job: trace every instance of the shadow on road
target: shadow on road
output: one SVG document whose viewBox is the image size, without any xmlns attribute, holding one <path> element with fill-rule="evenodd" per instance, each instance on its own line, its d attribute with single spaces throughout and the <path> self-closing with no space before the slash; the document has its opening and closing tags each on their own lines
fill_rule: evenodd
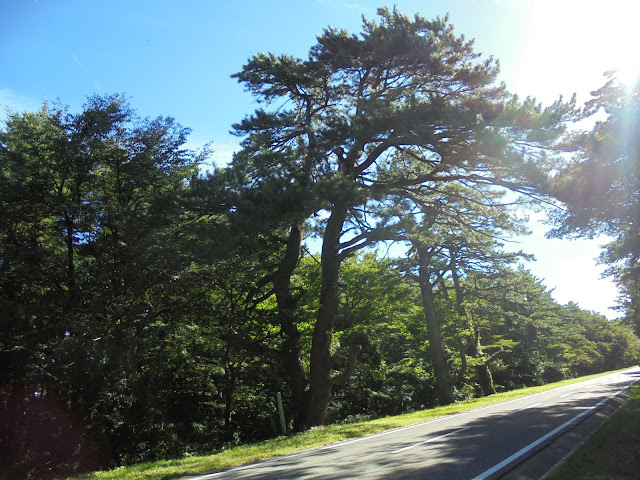
<svg viewBox="0 0 640 480">
<path fill-rule="evenodd" d="M 415 431 L 393 433 L 380 437 L 372 437 L 346 445 L 339 444 L 261 463 L 239 470 L 231 470 L 215 477 L 222 479 L 253 479 L 276 480 L 305 479 L 309 480 L 366 478 L 371 479 L 437 480 L 470 479 L 487 470 L 567 421 L 590 409 L 613 391 L 623 388 L 634 380 L 640 380 L 640 370 L 625 372 L 620 381 L 603 387 L 597 379 L 589 383 L 587 388 L 583 385 L 576 387 L 576 394 L 590 393 L 585 398 L 578 400 L 568 398 L 550 406 L 537 405 L 535 396 L 531 398 L 531 404 L 514 412 L 509 405 L 505 404 L 460 415 L 458 423 L 454 426 L 450 424 L 416 437 Z M 467 430 L 457 432 L 461 427 Z"/>
</svg>

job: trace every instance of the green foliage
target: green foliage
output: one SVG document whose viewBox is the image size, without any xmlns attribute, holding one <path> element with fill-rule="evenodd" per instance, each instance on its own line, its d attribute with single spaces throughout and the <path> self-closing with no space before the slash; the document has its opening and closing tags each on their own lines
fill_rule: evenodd
<svg viewBox="0 0 640 480">
<path fill-rule="evenodd" d="M 566 385 L 598 376 L 594 375 L 589 377 L 503 393 L 490 397 L 478 398 L 464 402 L 368 421 L 363 421 L 352 418 L 342 423 L 323 426 L 287 436 L 282 436 L 258 443 L 227 448 L 208 455 L 190 456 L 180 459 L 164 460 L 71 477 L 75 480 L 163 480 L 208 473 L 272 458 L 372 434 L 386 430 L 402 427 L 479 408 Z"/>
<path fill-rule="evenodd" d="M 611 322 L 600 315 L 579 309 L 575 304 L 560 306 L 553 299 L 542 283 L 525 270 L 505 271 L 501 276 L 475 283 L 481 300 L 471 305 L 470 309 L 485 316 L 486 320 L 482 330 L 487 352 L 505 352 L 493 358 L 495 383 L 502 388 L 511 389 L 520 386 L 530 386 L 632 365 L 640 353 L 638 339 L 629 329 L 617 322 Z"/>
<path fill-rule="evenodd" d="M 564 168 L 557 177 L 554 193 L 568 208 L 555 212 L 556 229 L 551 233 L 556 236 L 570 235 L 591 237 L 603 233 L 611 237 L 600 257 L 601 262 L 608 266 L 606 273 L 612 277 L 621 291 L 620 308 L 626 315 L 626 322 L 635 326 L 636 333 L 640 333 L 640 317 L 638 307 L 638 295 L 640 272 L 640 244 L 638 194 L 640 187 L 640 146 L 637 134 L 640 124 L 640 85 L 636 84 L 634 88 L 627 88 L 618 84 L 611 75 L 608 81 L 602 88 L 593 93 L 594 97 L 585 107 L 585 116 L 605 113 L 605 120 L 597 121 L 591 132 L 581 138 L 580 152 L 576 159 Z"/>
<path fill-rule="evenodd" d="M 243 143 L 230 166 L 199 177 L 196 166 L 202 157 L 183 148 L 188 132 L 171 118 L 139 119 L 120 95 L 90 98 L 79 115 L 46 105 L 36 113 L 10 114 L 0 140 L 0 467 L 9 477 L 42 478 L 83 470 L 193 455 L 278 435 L 273 413 L 276 392 L 282 392 L 288 424 L 298 430 L 330 420 L 344 423 L 328 441 L 394 425 L 384 421 L 362 428 L 356 421 L 435 406 L 442 399 L 441 378 L 448 402 L 630 365 L 640 356 L 639 341 L 627 327 L 571 305 L 558 306 L 539 280 L 512 265 L 527 254 L 502 252 L 501 237 L 525 231 L 513 210 L 545 196 L 558 153 L 570 147 L 563 138 L 566 123 L 577 116 L 572 102 L 543 107 L 531 99 L 518 99 L 497 83 L 498 63 L 482 58 L 462 36 L 456 36 L 446 18 L 430 21 L 382 8 L 376 21 L 365 20 L 361 36 L 326 28 L 305 59 L 259 53 L 235 77 L 267 105 L 233 127 Z M 632 230 L 607 252 L 622 263 L 619 282 L 632 293 Z M 596 126 L 601 151 L 614 149 L 611 131 L 629 99 L 611 104 L 611 86 L 601 92 L 602 102 L 614 106 L 609 122 Z M 407 247 L 407 258 L 382 258 L 369 249 L 394 241 Z M 322 254 L 303 256 L 304 241 L 322 237 Z M 633 197 L 627 188 L 620 203 Z"/>
<path fill-rule="evenodd" d="M 0 284 L 3 339 L 0 346 L 3 413 L 8 420 L 0 433 L 6 457 L 16 472 L 43 477 L 53 470 L 84 468 L 141 457 L 136 453 L 153 449 L 172 454 L 173 423 L 165 417 L 150 386 L 158 387 L 171 371 L 159 368 L 167 360 L 158 353 L 166 347 L 171 356 L 171 339 L 176 339 L 176 318 L 166 314 L 172 306 L 168 292 L 178 272 L 186 266 L 176 251 L 176 240 L 171 227 L 179 219 L 178 198 L 195 166 L 194 154 L 180 149 L 188 132 L 169 118 L 138 120 L 119 96 L 90 98 L 82 113 L 75 115 L 45 105 L 38 113 L 11 114 L 0 138 L 0 152 L 3 200 L 0 230 L 1 271 Z M 39 430 L 42 441 L 32 437 Z M 55 444 L 68 444 L 63 450 Z"/>
<path fill-rule="evenodd" d="M 497 82 L 498 65 L 492 58 L 482 59 L 471 42 L 456 34 L 446 18 L 429 21 L 417 15 L 411 19 L 394 9 L 379 8 L 377 21 L 364 20 L 361 36 L 327 27 L 304 60 L 287 55 L 255 54 L 235 77 L 266 106 L 233 127 L 243 137 L 242 150 L 234 159 L 232 170 L 243 176 L 242 185 L 249 199 L 262 190 L 271 194 L 264 210 L 279 216 L 278 206 L 285 204 L 291 226 L 306 220 L 322 238 L 321 285 L 309 363 L 307 425 L 322 424 L 334 384 L 345 379 L 354 362 L 348 362 L 343 374 L 333 376 L 330 359 L 333 333 L 339 328 L 340 264 L 363 248 L 382 241 L 413 238 L 420 241 L 417 251 L 441 245 L 427 237 L 434 233 L 429 219 L 439 214 L 443 232 L 448 227 L 482 230 L 481 215 L 493 217 L 498 229 L 514 230 L 498 189 L 507 189 L 535 197 L 541 195 L 554 155 L 565 147 L 562 138 L 567 121 L 575 117 L 574 104 L 559 101 L 544 109 L 530 98 L 522 101 Z M 439 338 L 430 343 L 437 373 L 445 369 Z M 422 226 L 422 240 L 409 221 Z"/>
<path fill-rule="evenodd" d="M 348 259 L 341 267 L 340 281 L 344 286 L 341 292 L 340 307 L 336 324 L 335 346 L 338 353 L 342 347 L 344 356 L 350 340 L 357 340 L 362 346 L 357 367 L 348 383 L 336 387 L 329 413 L 329 420 L 338 420 L 345 417 L 374 418 L 419 409 L 432 404 L 432 381 L 429 364 L 425 356 L 426 334 L 419 304 L 419 293 L 415 287 L 407 284 L 401 272 L 393 266 L 393 261 L 378 258 L 373 254 L 369 253 Z"/>
</svg>

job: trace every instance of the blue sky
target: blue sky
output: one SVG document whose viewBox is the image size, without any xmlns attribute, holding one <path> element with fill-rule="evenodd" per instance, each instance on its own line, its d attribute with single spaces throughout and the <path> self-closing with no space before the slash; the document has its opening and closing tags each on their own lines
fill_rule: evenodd
<svg viewBox="0 0 640 480">
<path fill-rule="evenodd" d="M 362 14 L 372 19 L 383 0 L 274 0 L 268 1 L 166 0 L 0 0 L 0 104 L 17 111 L 38 109 L 43 100 L 59 100 L 78 112 L 89 94 L 124 93 L 141 116 L 169 115 L 193 130 L 189 142 L 196 147 L 212 140 L 215 162 L 226 163 L 237 146 L 237 139 L 229 134 L 230 127 L 256 108 L 255 102 L 230 75 L 240 70 L 248 58 L 258 52 L 288 53 L 305 58 L 317 35 L 326 25 L 360 32 Z M 448 14 L 457 32 L 474 39 L 477 50 L 500 60 L 503 79 L 510 90 L 522 96 L 532 95 L 547 105 L 560 95 L 567 97 L 576 92 L 580 101 L 588 100 L 589 92 L 603 84 L 603 71 L 617 68 L 626 80 L 639 71 L 640 60 L 634 50 L 640 44 L 635 23 L 640 12 L 635 0 L 582 1 L 566 0 L 396 0 L 397 9 L 412 16 L 416 12 L 428 18 Z M 613 316 L 606 308 L 614 303 L 616 292 L 609 281 L 598 279 L 601 268 L 594 265 L 600 241 L 544 240 L 544 226 L 533 222 L 534 235 L 523 241 L 521 247 L 537 256 L 538 262 L 526 265 L 552 289 L 558 302 L 576 301 L 582 307 Z"/>
</svg>

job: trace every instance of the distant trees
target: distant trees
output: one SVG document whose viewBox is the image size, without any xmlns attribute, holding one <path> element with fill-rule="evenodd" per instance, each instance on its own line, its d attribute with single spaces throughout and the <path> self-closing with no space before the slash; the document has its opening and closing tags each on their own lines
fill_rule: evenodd
<svg viewBox="0 0 640 480">
<path fill-rule="evenodd" d="M 458 313 L 455 285 L 450 277 L 434 284 L 434 310 L 441 323 L 443 357 L 450 374 L 449 387 L 455 400 L 465 399 L 520 387 L 538 385 L 567 378 L 632 365 L 636 356 L 640 354 L 640 341 L 623 325 L 572 305 L 558 306 L 542 283 L 525 270 L 503 267 L 494 270 L 470 271 L 460 281 L 460 289 L 464 291 L 463 314 Z M 357 364 L 349 381 L 336 387 L 327 414 L 331 421 L 347 421 L 393 414 L 437 405 L 441 402 L 430 346 L 429 326 L 425 323 L 419 285 L 406 276 L 404 261 L 384 259 L 369 254 L 350 258 L 342 265 L 340 281 L 343 286 L 335 334 L 338 339 L 335 345 L 336 357 L 346 361 L 349 342 L 356 337 L 362 345 Z M 296 275 L 296 282 L 305 285 L 306 294 L 301 300 L 301 309 L 309 312 L 308 321 L 302 324 L 303 342 L 308 342 L 319 289 L 320 265 L 312 259 L 304 259 Z"/>
<path fill-rule="evenodd" d="M 510 389 L 525 385 L 541 384 L 575 376 L 589 374 L 604 368 L 609 370 L 634 364 L 633 356 L 638 354 L 640 345 L 637 338 L 620 322 L 609 321 L 601 315 L 581 310 L 574 304 L 563 306 L 557 304 L 542 283 L 528 272 L 520 270 L 504 270 L 498 275 L 490 275 L 483 278 L 473 278 L 475 297 L 468 307 L 478 324 L 483 340 L 483 349 L 490 358 L 494 382 L 502 388 Z M 625 353 L 616 357 L 610 355 L 611 349 L 617 341 Z"/>
</svg>

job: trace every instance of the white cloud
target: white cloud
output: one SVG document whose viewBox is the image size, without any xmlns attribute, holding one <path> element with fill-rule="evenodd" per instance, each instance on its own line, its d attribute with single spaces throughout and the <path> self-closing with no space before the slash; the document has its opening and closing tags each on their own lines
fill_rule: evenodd
<svg viewBox="0 0 640 480">
<path fill-rule="evenodd" d="M 239 150 L 240 148 L 238 144 L 230 143 L 215 143 L 215 141 L 212 146 L 213 150 L 212 159 L 216 166 L 223 167 L 230 163 L 233 157 L 233 154 Z"/>
<path fill-rule="evenodd" d="M 210 151 L 209 159 L 200 166 L 200 170 L 204 172 L 211 171 L 214 167 L 223 168 L 231 162 L 234 153 L 238 151 L 240 147 L 238 143 L 228 142 L 211 142 L 207 140 L 189 139 L 185 145 L 185 148 L 196 151 L 200 151 L 207 147 Z"/>
<path fill-rule="evenodd" d="M 80 60 L 76 53 L 72 53 L 72 58 L 74 62 L 84 70 L 86 70 L 86 68 L 85 66 Z"/>
</svg>

